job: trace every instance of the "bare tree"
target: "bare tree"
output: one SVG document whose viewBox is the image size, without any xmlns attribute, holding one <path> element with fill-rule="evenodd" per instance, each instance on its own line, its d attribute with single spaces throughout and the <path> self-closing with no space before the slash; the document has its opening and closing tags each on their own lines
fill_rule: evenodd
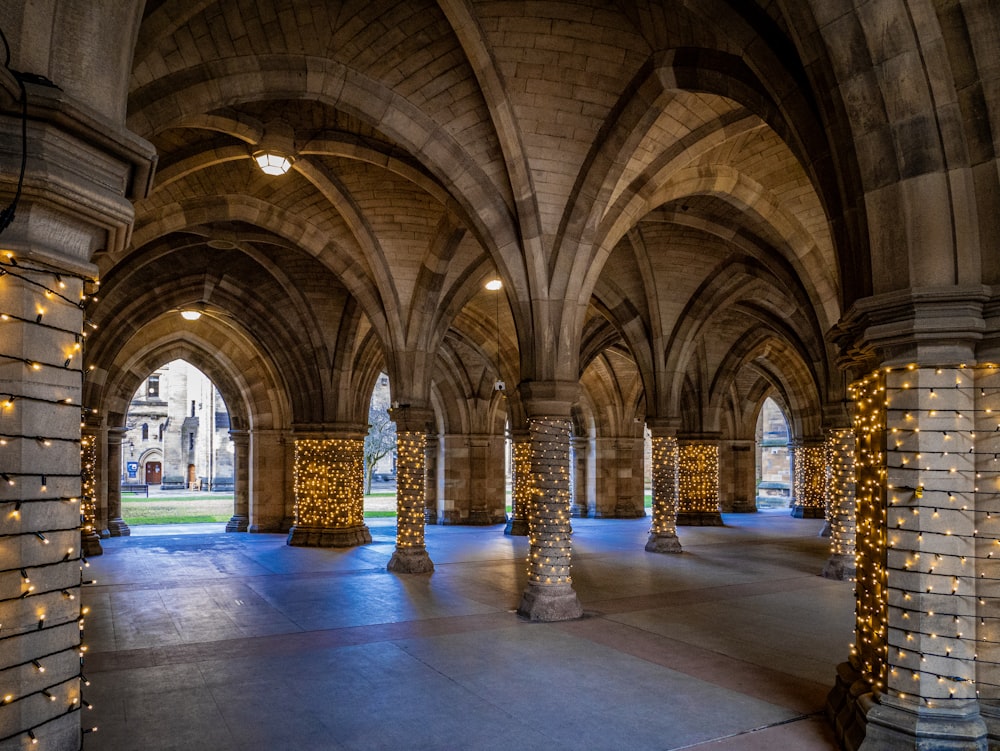
<svg viewBox="0 0 1000 751">
<path fill-rule="evenodd" d="M 371 400 L 369 412 L 369 431 L 365 438 L 364 445 L 365 493 L 370 493 L 373 474 L 378 461 L 395 450 L 396 446 L 396 429 L 388 414 L 388 390 L 381 393 L 377 388 Z"/>
</svg>

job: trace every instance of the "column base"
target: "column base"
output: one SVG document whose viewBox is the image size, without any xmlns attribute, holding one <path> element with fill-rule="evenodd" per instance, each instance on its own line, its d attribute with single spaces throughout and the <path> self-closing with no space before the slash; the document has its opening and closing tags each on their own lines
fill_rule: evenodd
<svg viewBox="0 0 1000 751">
<path fill-rule="evenodd" d="M 402 548 L 397 547 L 387 566 L 387 570 L 394 573 L 413 574 L 430 573 L 434 571 L 434 565 L 427 552 L 425 547 Z"/>
<path fill-rule="evenodd" d="M 507 522 L 505 527 L 504 534 L 510 536 L 528 536 L 528 522 L 526 518 L 512 517 Z"/>
<path fill-rule="evenodd" d="M 827 538 L 831 537 L 832 533 L 832 526 L 828 518 L 823 527 L 820 531 L 818 536 L 822 538 Z"/>
<path fill-rule="evenodd" d="M 678 512 L 676 524 L 679 526 L 725 526 L 720 513 L 721 512 Z"/>
<path fill-rule="evenodd" d="M 518 615 L 531 621 L 552 622 L 576 619 L 582 617 L 583 610 L 576 593 L 573 589 L 571 584 L 539 584 L 530 582 L 523 593 L 522 599 L 517 611 Z"/>
<path fill-rule="evenodd" d="M 826 517 L 825 508 L 819 507 L 793 506 L 791 514 L 792 518 L 798 518 L 821 519 Z"/>
<path fill-rule="evenodd" d="M 131 532 L 129 527 L 121 517 L 113 518 L 108 520 L 108 531 L 111 537 L 130 536 Z"/>
<path fill-rule="evenodd" d="M 82 531 L 81 538 L 81 549 L 83 557 L 92 557 L 102 555 L 104 552 L 100 542 L 100 536 L 94 531 L 87 533 Z"/>
<path fill-rule="evenodd" d="M 661 553 L 683 553 L 681 544 L 676 534 L 671 533 L 667 534 L 650 533 L 645 548 L 646 552 Z"/>
<path fill-rule="evenodd" d="M 911 706 L 892 697 L 882 696 L 868 711 L 866 716 L 867 726 L 864 740 L 858 751 L 921 751 L 926 748 L 938 751 L 988 751 L 987 729 L 976 700 L 940 700 L 943 706 L 931 708 Z"/>
<path fill-rule="evenodd" d="M 757 513 L 756 498 L 749 498 L 745 499 L 735 499 L 732 504 L 731 513 Z"/>
<path fill-rule="evenodd" d="M 225 532 L 247 532 L 249 528 L 249 518 L 245 515 L 233 515 L 226 525 Z"/>
<path fill-rule="evenodd" d="M 980 699 L 980 712 L 986 724 L 988 733 L 988 740 L 991 745 L 1000 748 L 1000 703 L 995 700 L 984 700 Z"/>
<path fill-rule="evenodd" d="M 862 678 L 861 674 L 851 663 L 845 662 L 837 666 L 837 675 L 834 687 L 828 696 L 825 708 L 826 715 L 834 730 L 834 735 L 844 751 L 857 751 L 864 740 L 866 731 L 866 712 L 874 702 L 869 685 Z"/>
<path fill-rule="evenodd" d="M 286 544 L 290 546 L 329 547 L 352 547 L 371 543 L 372 539 L 368 528 L 363 524 L 357 526 L 341 528 L 294 526 L 289 530 Z"/>
<path fill-rule="evenodd" d="M 836 580 L 845 581 L 853 580 L 856 575 L 856 566 L 854 556 L 833 554 L 827 561 L 822 571 L 821 575 L 825 578 Z"/>
</svg>

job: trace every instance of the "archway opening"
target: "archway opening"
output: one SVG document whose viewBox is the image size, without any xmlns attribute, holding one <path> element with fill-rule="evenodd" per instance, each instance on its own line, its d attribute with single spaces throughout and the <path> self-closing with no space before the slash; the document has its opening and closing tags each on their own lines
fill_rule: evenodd
<svg viewBox="0 0 1000 751">
<path fill-rule="evenodd" d="M 756 506 L 759 511 L 786 509 L 790 506 L 791 499 L 792 477 L 789 444 L 790 433 L 788 421 L 780 406 L 770 397 L 766 397 L 759 412 L 756 427 Z"/>
<path fill-rule="evenodd" d="M 364 511 L 366 517 L 396 516 L 396 428 L 389 414 L 391 392 L 388 375 L 382 372 L 376 381 L 369 404 L 368 429 L 364 443 Z"/>
<path fill-rule="evenodd" d="M 234 445 L 230 436 L 230 418 L 228 408 L 217 387 L 202 371 L 184 360 L 173 360 L 150 373 L 135 392 L 129 404 L 122 437 L 122 464 L 120 471 L 122 517 L 129 526 L 189 523 L 226 523 L 234 513 Z"/>
</svg>

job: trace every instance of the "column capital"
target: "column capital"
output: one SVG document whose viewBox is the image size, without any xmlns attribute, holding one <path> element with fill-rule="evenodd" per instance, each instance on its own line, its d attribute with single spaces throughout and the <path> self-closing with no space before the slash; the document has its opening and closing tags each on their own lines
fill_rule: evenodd
<svg viewBox="0 0 1000 751">
<path fill-rule="evenodd" d="M 680 429 L 681 421 L 680 417 L 654 417 L 646 417 L 645 423 L 653 437 L 676 437 Z"/>
<path fill-rule="evenodd" d="M 433 427 L 435 420 L 435 414 L 432 408 L 418 406 L 402 403 L 395 403 L 388 411 L 391 420 L 396 423 L 397 432 L 421 432 L 425 433 L 434 432 Z"/>
<path fill-rule="evenodd" d="M 529 418 L 570 418 L 572 405 L 579 399 L 580 385 L 575 381 L 522 381 L 517 388 L 526 413 Z"/>
<path fill-rule="evenodd" d="M 301 440 L 354 439 L 363 439 L 367 432 L 367 427 L 354 423 L 303 423 L 293 425 L 291 435 L 294 440 Z M 241 433 L 250 433 L 246 431 L 230 431 L 230 435 Z"/>
</svg>

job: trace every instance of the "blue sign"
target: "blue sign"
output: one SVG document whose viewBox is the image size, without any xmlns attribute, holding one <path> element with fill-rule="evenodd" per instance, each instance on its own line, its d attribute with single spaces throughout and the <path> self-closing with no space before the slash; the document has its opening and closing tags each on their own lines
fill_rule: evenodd
<svg viewBox="0 0 1000 751">
<path fill-rule="evenodd" d="M 137 473 L 138 467 L 138 462 L 130 461 L 126 463 L 127 471 L 129 477 L 135 477 Z"/>
</svg>

